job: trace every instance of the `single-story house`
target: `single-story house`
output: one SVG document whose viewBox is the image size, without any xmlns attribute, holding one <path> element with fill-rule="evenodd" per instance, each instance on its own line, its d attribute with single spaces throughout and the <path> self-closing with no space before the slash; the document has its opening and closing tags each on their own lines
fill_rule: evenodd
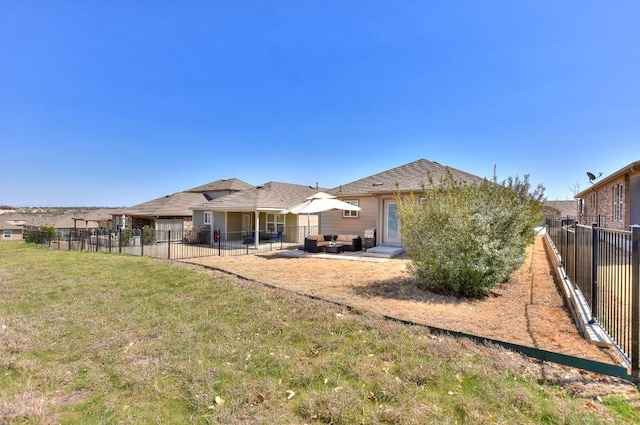
<svg viewBox="0 0 640 425">
<path fill-rule="evenodd" d="M 42 226 L 51 226 L 55 228 L 59 236 L 63 237 L 67 235 L 72 231 L 88 231 L 96 229 L 106 229 L 110 228 L 111 217 L 117 209 L 111 208 L 99 208 L 95 209 L 86 209 L 70 210 L 60 209 L 55 212 L 16 213 L 2 217 L 7 223 L 20 227 L 25 230 L 31 230 L 36 229 Z"/>
<path fill-rule="evenodd" d="M 640 225 L 640 161 L 635 161 L 607 176 L 599 178 L 587 189 L 575 195 L 579 202 L 579 221 L 584 224 L 598 223 L 600 227 L 623 230 L 629 230 L 630 225 Z"/>
<path fill-rule="evenodd" d="M 251 185 L 236 178 L 222 179 L 186 190 L 152 200 L 120 210 L 113 214 L 113 228 L 117 229 L 124 226 L 128 226 L 132 228 L 142 228 L 146 225 L 157 231 L 174 230 L 179 231 L 192 229 L 193 224 L 192 220 L 193 212 L 191 207 L 198 205 L 203 205 L 214 199 L 251 188 Z"/>
<path fill-rule="evenodd" d="M 8 220 L 0 219 L 0 231 L 2 240 L 23 240 L 24 225 L 19 223 L 14 223 L 13 220 Z"/>
<path fill-rule="evenodd" d="M 577 215 L 577 200 L 560 200 L 550 201 L 548 200 L 543 202 L 542 207 L 545 218 L 556 218 L 554 219 L 567 218 L 576 219 Z"/>
<path fill-rule="evenodd" d="M 320 233 L 341 234 L 356 234 L 364 237 L 365 230 L 375 230 L 375 244 L 401 248 L 401 224 L 397 216 L 397 205 L 395 197 L 396 193 L 407 196 L 412 192 L 418 197 L 423 191 L 423 186 L 427 189 L 432 187 L 428 180 L 430 174 L 436 184 L 449 172 L 458 180 L 481 183 L 484 179 L 466 172 L 431 161 L 424 159 L 420 159 L 334 188 L 328 191 L 343 201 L 360 207 L 362 211 L 328 211 L 320 213 Z"/>
<path fill-rule="evenodd" d="M 302 243 L 305 235 L 310 231 L 306 228 L 308 221 L 317 229 L 317 216 L 301 217 L 291 214 L 282 214 L 281 211 L 302 202 L 320 189 L 309 186 L 277 182 L 270 182 L 214 199 L 202 204 L 192 206 L 194 227 L 214 229 L 211 235 L 212 242 L 216 242 L 218 237 L 222 235 L 229 240 L 245 238 L 248 243 L 258 245 L 260 237 L 255 237 L 256 230 L 259 236 L 263 234 L 278 235 L 290 242 Z"/>
<path fill-rule="evenodd" d="M 79 214 L 73 214 L 71 218 L 73 221 L 73 230 L 83 230 L 94 229 L 107 230 L 113 228 L 113 217 L 123 210 L 120 208 L 98 208 L 84 211 Z"/>
</svg>

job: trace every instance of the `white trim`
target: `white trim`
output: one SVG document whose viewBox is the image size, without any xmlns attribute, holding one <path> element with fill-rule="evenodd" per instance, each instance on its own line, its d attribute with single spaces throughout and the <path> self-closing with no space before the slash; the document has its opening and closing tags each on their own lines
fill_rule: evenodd
<svg viewBox="0 0 640 425">
<path fill-rule="evenodd" d="M 343 210 L 342 218 L 358 218 L 360 213 L 356 210 Z M 344 202 L 354 206 L 359 207 L 359 200 L 355 199 L 350 199 L 348 200 L 341 200 Z"/>
</svg>

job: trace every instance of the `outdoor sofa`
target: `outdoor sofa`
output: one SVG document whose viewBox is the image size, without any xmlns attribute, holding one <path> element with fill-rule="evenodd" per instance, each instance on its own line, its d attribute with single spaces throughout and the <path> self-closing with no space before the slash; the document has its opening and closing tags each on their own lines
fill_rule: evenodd
<svg viewBox="0 0 640 425">
<path fill-rule="evenodd" d="M 329 245 L 334 239 L 341 247 L 341 251 L 362 251 L 362 238 L 358 235 L 327 235 L 319 234 L 317 235 L 310 235 L 305 238 L 304 247 L 304 251 L 316 253 L 324 251 L 324 247 Z"/>
</svg>

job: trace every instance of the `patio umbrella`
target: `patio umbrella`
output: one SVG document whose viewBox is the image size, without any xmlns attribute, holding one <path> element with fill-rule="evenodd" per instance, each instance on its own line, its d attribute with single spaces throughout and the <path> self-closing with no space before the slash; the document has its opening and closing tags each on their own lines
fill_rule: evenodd
<svg viewBox="0 0 640 425">
<path fill-rule="evenodd" d="M 309 197 L 303 202 L 286 210 L 280 212 L 284 214 L 290 213 L 295 214 L 307 214 L 308 220 L 308 225 L 310 228 L 310 222 L 309 215 L 325 211 L 334 210 L 361 211 L 360 207 L 341 201 L 334 196 L 324 192 L 319 192 Z"/>
</svg>

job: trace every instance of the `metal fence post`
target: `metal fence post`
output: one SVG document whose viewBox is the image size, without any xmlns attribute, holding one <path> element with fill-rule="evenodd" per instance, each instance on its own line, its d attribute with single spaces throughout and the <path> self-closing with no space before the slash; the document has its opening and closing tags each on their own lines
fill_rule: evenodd
<svg viewBox="0 0 640 425">
<path fill-rule="evenodd" d="M 591 234 L 592 232 L 591 255 L 591 302 L 591 318 L 589 323 L 594 324 L 597 317 L 597 306 L 598 298 L 597 294 L 598 286 L 597 276 L 598 262 L 598 236 L 597 223 L 592 223 L 592 227 Z"/>
<path fill-rule="evenodd" d="M 119 252 L 121 255 L 122 251 L 122 247 L 123 243 L 122 236 L 122 228 L 118 229 L 118 242 Z"/>
<path fill-rule="evenodd" d="M 171 258 L 171 231 L 169 228 L 168 233 L 168 246 L 167 259 L 170 260 Z"/>
<path fill-rule="evenodd" d="M 141 252 L 141 256 L 144 256 L 144 227 L 140 229 L 140 236 Z M 135 239 L 134 240 L 135 242 Z"/>
<path fill-rule="evenodd" d="M 573 262 L 573 275 L 572 282 L 575 287 L 579 287 L 578 276 L 578 251 L 579 253 L 578 246 L 578 227 L 579 223 L 576 219 L 574 222 L 574 231 Z"/>
<path fill-rule="evenodd" d="M 567 274 L 569 273 L 567 261 L 569 246 L 569 222 L 567 221 L 566 227 L 562 225 L 562 228 L 564 232 L 563 244 L 563 248 L 561 252 L 562 260 L 562 266 L 564 267 Z"/>
<path fill-rule="evenodd" d="M 632 374 L 636 379 L 640 378 L 640 225 L 631 225 L 632 237 L 631 249 L 632 265 L 631 269 L 632 277 L 632 298 L 631 302 L 632 312 L 631 316 L 632 321 L 631 326 L 631 370 Z M 640 381 L 636 380 L 636 384 L 640 385 Z"/>
</svg>

